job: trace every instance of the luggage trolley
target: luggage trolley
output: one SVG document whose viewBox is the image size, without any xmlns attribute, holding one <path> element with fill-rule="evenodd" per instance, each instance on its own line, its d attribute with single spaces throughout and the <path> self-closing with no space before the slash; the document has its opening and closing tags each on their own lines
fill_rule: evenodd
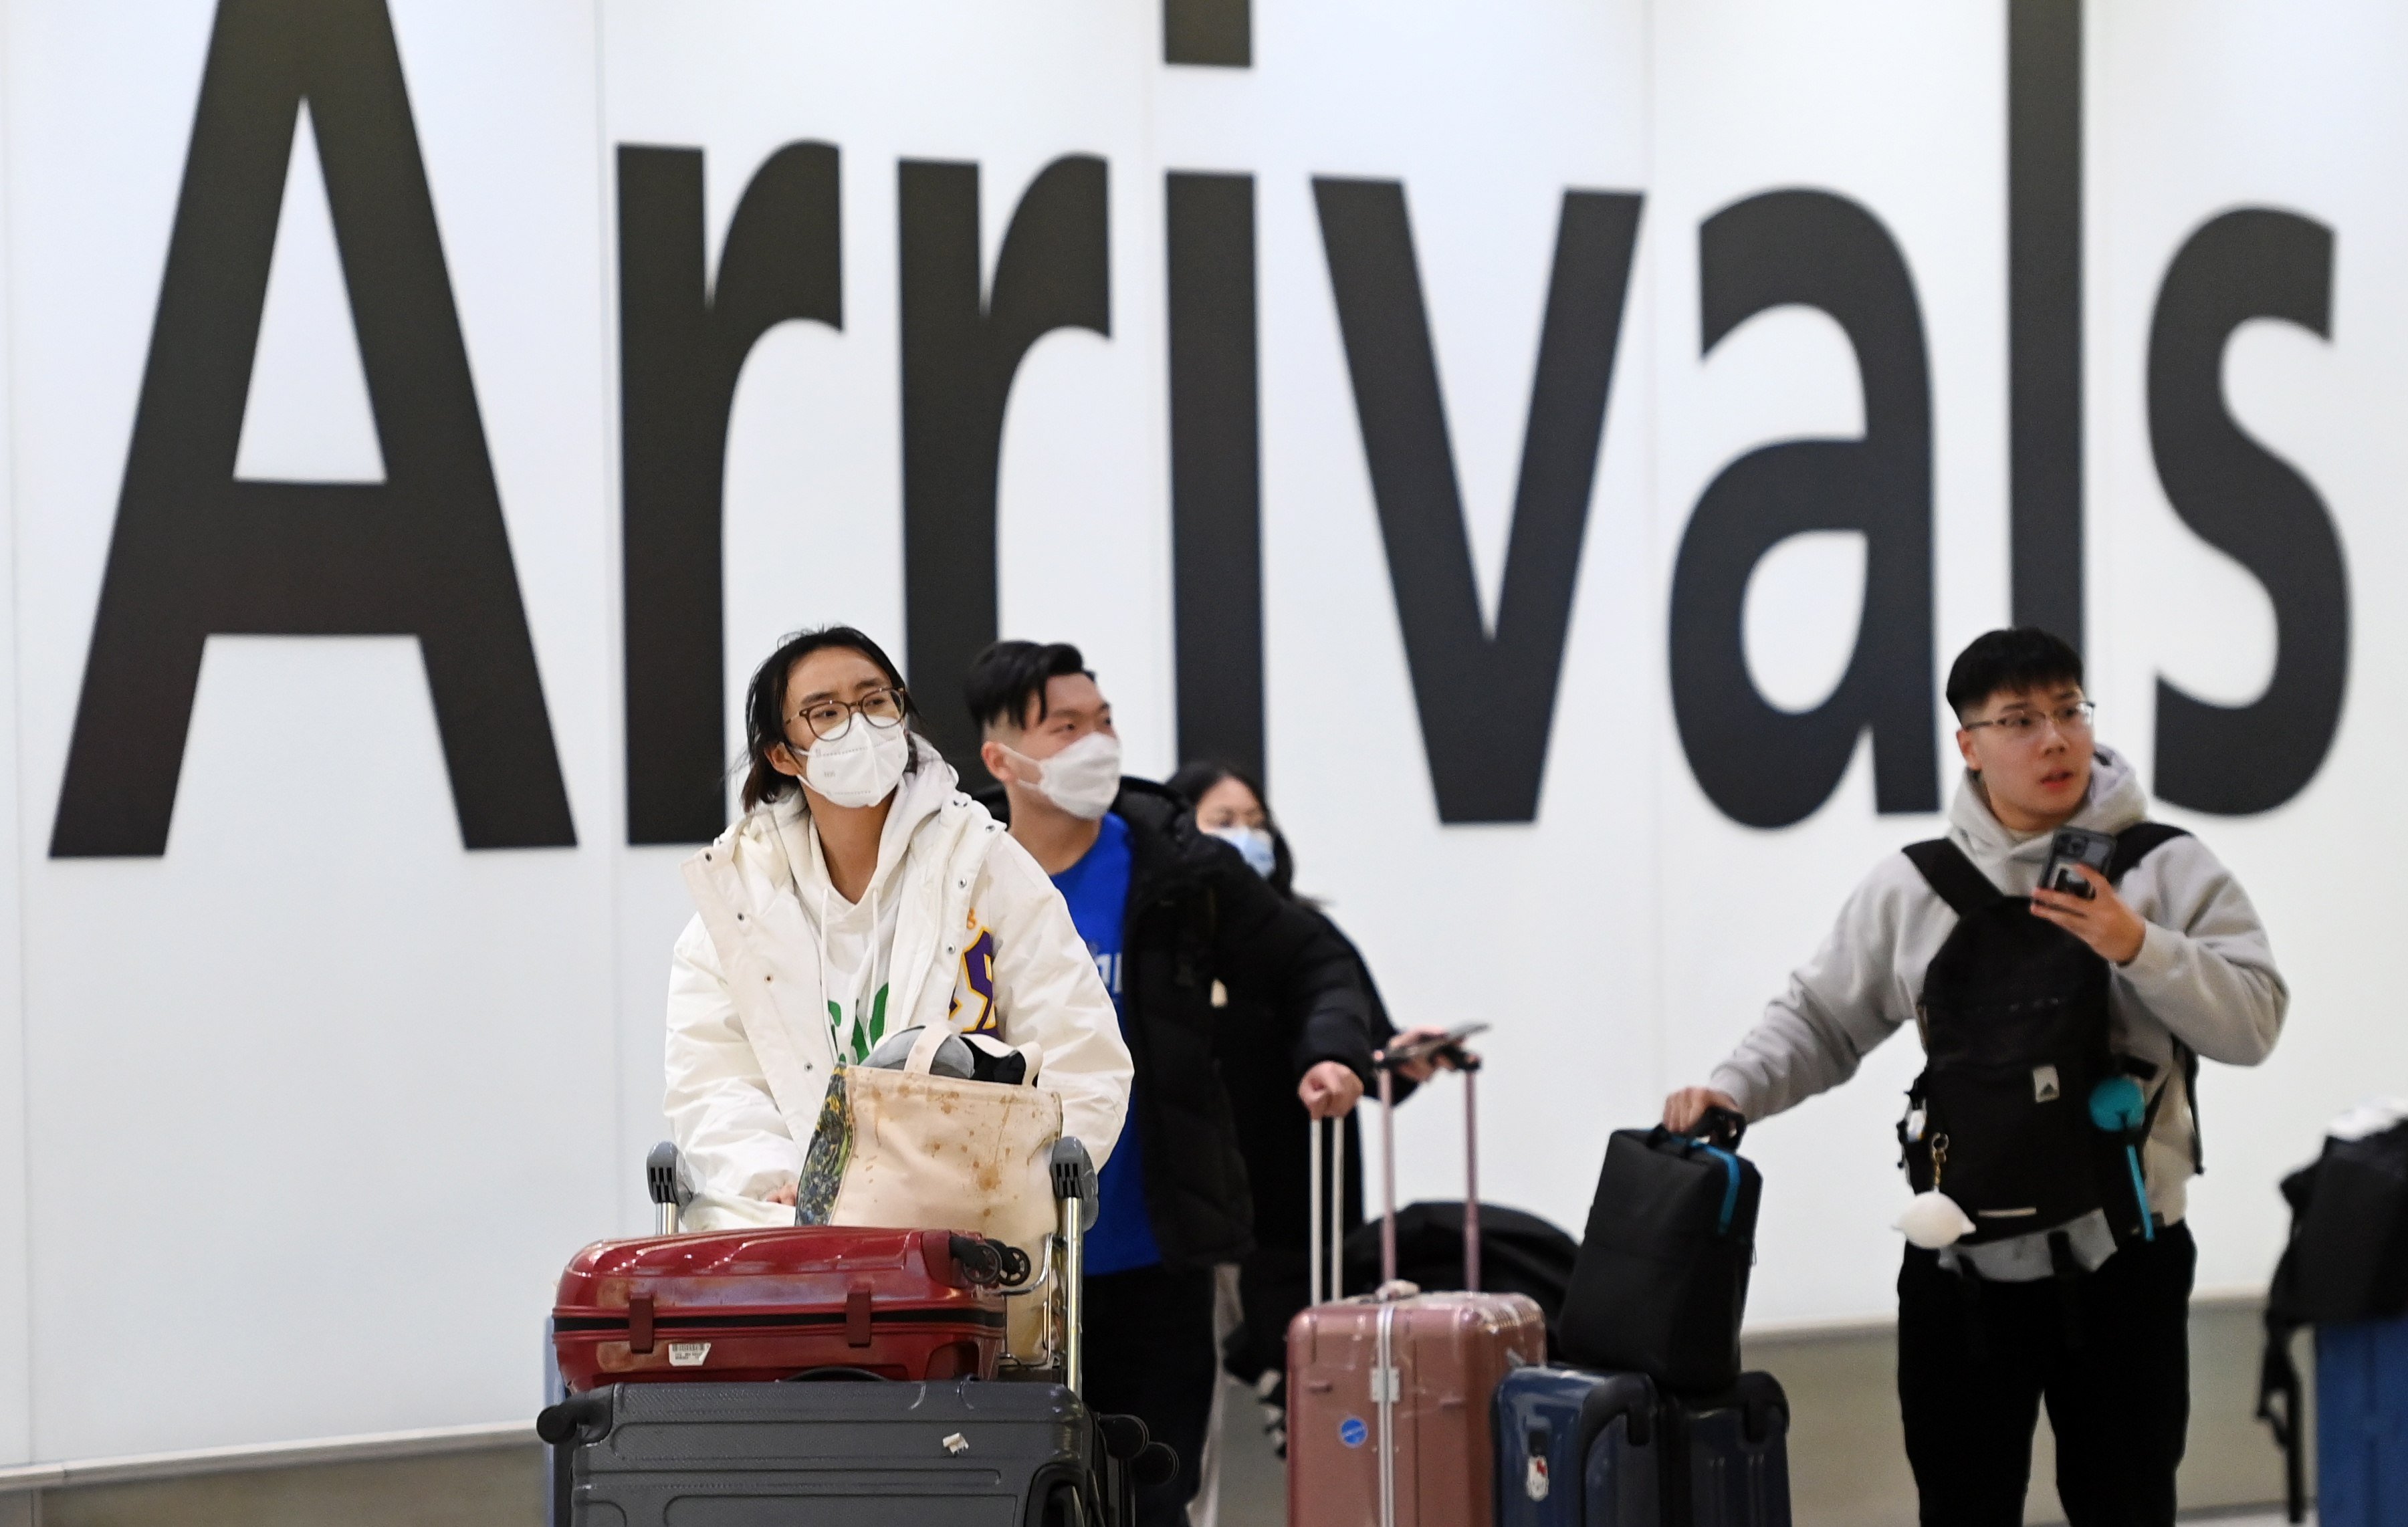
<svg viewBox="0 0 2408 1527">
<path fill-rule="evenodd" d="M 1136 1491 L 1175 1475 L 1179 1461 L 1134 1418 L 1094 1414 L 1082 1401 L 1083 1235 L 1096 1212 L 1096 1173 L 1081 1141 L 1057 1141 L 1049 1167 L 1060 1218 L 1034 1269 L 1017 1253 L 1017 1278 L 1008 1278 L 998 1244 L 939 1231 L 858 1231 L 888 1254 L 860 1257 L 862 1267 L 909 1265 L 983 1292 L 1039 1301 L 1040 1347 L 982 1379 L 972 1369 L 949 1377 L 895 1379 L 858 1365 L 823 1364 L 765 1381 L 608 1382 L 548 1404 L 536 1426 L 552 1455 L 551 1527 L 656 1527 L 726 1505 L 790 1501 L 815 1524 L 888 1522 L 902 1497 L 921 1520 L 1010 1520 L 1034 1527 L 1121 1527 L 1134 1520 Z M 637 1255 L 680 1234 L 695 1189 L 674 1143 L 664 1142 L 648 1155 L 645 1170 L 657 1234 L 646 1242 L 614 1244 Z M 856 1292 L 816 1315 L 866 1345 L 874 1300 L 867 1277 L 838 1268 Z M 648 1346 L 656 1336 L 650 1300 L 642 1316 Z"/>
</svg>

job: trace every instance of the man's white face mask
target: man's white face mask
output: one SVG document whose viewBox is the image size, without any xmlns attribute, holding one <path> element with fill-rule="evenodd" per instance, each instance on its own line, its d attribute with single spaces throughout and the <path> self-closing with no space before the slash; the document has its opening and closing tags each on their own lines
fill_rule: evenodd
<svg viewBox="0 0 2408 1527">
<path fill-rule="evenodd" d="M 1119 792 L 1122 774 L 1122 751 L 1117 736 L 1097 731 L 1079 739 L 1050 758 L 1036 761 L 1012 749 L 1014 756 L 1034 767 L 1039 774 L 1035 788 L 1061 810 L 1082 820 L 1098 820 L 1108 811 Z"/>
<path fill-rule="evenodd" d="M 804 756 L 804 782 L 834 806 L 857 808 L 875 806 L 897 787 L 910 754 L 909 728 L 901 723 L 880 727 L 856 715 L 843 733 L 832 738 L 818 738 Z"/>
</svg>

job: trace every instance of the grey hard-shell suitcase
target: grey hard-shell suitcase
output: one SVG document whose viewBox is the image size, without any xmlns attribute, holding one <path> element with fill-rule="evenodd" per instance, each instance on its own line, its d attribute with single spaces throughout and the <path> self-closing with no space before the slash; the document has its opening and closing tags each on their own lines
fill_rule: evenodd
<svg viewBox="0 0 2408 1527">
<path fill-rule="evenodd" d="M 569 1483 L 573 1520 L 582 1527 L 1082 1527 L 1107 1516 L 1094 1482 L 1103 1452 L 1084 1406 L 1062 1385 L 959 1379 L 935 1382 L 847 1381 L 609 1386 L 566 1403 L 574 1430 Z"/>
</svg>

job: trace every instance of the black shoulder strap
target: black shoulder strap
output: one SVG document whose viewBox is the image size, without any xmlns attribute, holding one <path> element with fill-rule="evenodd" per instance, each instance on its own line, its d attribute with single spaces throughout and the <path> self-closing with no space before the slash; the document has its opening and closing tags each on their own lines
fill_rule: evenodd
<svg viewBox="0 0 2408 1527">
<path fill-rule="evenodd" d="M 2142 821 L 2116 835 L 2116 846 L 2105 876 L 2111 883 L 2116 882 L 2151 852 L 2167 842 L 2188 835 L 2185 829 L 2163 822 Z"/>
<path fill-rule="evenodd" d="M 2200 1058 L 2197 1052 L 2177 1039 L 2176 1049 L 2191 1115 L 2192 1152 L 2194 1163 L 2194 1175 L 2204 1175 L 2203 1131 L 2200 1123 L 2198 1081 L 2200 1070 Z"/>
<path fill-rule="evenodd" d="M 1902 850 L 1932 888 L 1960 917 L 2004 899 L 2003 894 L 1953 842 L 1943 838 L 1910 844 Z"/>
<path fill-rule="evenodd" d="M 2117 882 L 2151 852 L 2174 838 L 2188 835 L 2185 829 L 2167 823 L 2143 821 L 2116 835 L 2116 846 L 2106 875 L 2111 883 Z M 2199 1056 L 2177 1039 L 2175 1059 L 2191 1113 L 2192 1150 L 2195 1175 L 2204 1172 L 2203 1135 L 2199 1116 Z"/>
</svg>

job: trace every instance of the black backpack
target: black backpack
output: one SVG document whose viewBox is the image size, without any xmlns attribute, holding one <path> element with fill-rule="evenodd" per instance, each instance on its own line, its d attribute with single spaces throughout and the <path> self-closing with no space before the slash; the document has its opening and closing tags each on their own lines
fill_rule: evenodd
<svg viewBox="0 0 2408 1527">
<path fill-rule="evenodd" d="M 1536 1214 L 1483 1201 L 1478 1207 L 1483 1292 L 1525 1294 L 1539 1306 L 1545 1319 L 1550 1350 L 1560 1349 L 1559 1321 L 1578 1251 L 1578 1243 L 1564 1230 Z M 1461 1290 L 1466 1283 L 1463 1251 L 1464 1206 L 1462 1200 L 1413 1203 L 1397 1213 L 1398 1276 L 1426 1292 Z M 1366 1292 L 1379 1286 L 1382 1262 L 1382 1224 L 1373 1220 L 1349 1233 L 1343 1246 L 1344 1288 Z"/>
<path fill-rule="evenodd" d="M 1914 1191 L 1942 1190 L 1975 1221 L 1967 1244 L 1980 1244 L 2061 1226 L 2104 1206 L 2120 1241 L 2144 1231 L 2122 1137 L 2092 1123 L 2088 1100 L 2100 1081 L 2121 1071 L 2152 1081 L 2156 1068 L 2109 1049 L 2109 964 L 2073 935 L 2031 913 L 2029 898 L 2004 895 L 1952 842 L 1942 839 L 1910 845 L 1903 852 L 1960 919 L 1928 965 L 1915 1012 L 1928 1063 L 1909 1092 L 1909 1111 L 1898 1131 Z M 2153 849 L 2184 831 L 2145 821 L 2120 834 L 2105 877 L 2114 883 Z M 2138 1134 L 2144 1139 L 2164 1090 L 2160 1088 Z M 2186 1084 L 2197 1061 L 2182 1050 Z"/>
<path fill-rule="evenodd" d="M 2328 1138 L 2318 1160 L 2286 1177 L 2280 1187 L 2293 1215 L 2290 1234 L 2269 1289 L 2257 1414 L 2285 1450 L 2290 1520 L 2301 1520 L 2304 1494 L 2302 1385 L 2290 1350 L 2297 1331 L 2311 1324 L 2389 1319 L 2408 1312 L 2408 1122 L 2358 1140 Z"/>
</svg>

